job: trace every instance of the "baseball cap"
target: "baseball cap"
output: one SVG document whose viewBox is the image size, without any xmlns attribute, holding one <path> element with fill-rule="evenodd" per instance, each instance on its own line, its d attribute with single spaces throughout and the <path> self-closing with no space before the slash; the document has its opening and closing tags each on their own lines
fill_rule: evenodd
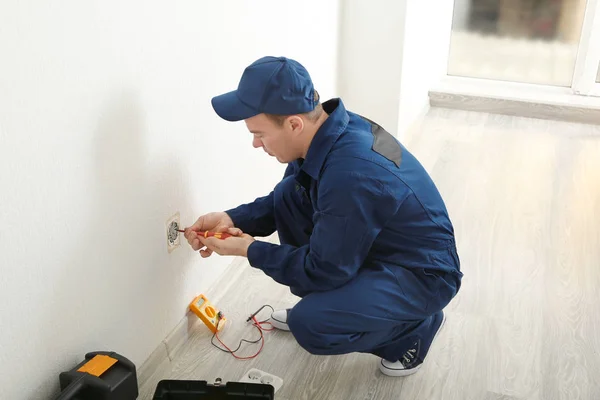
<svg viewBox="0 0 600 400">
<path fill-rule="evenodd" d="M 267 56 L 257 60 L 245 68 L 236 90 L 214 97 L 211 102 L 216 113 L 222 118 L 228 121 L 240 121 L 262 113 L 285 115 L 305 113 L 313 110 L 318 103 L 318 98 L 315 94 L 311 78 L 307 70 L 297 61 L 284 57 L 277 57 Z"/>
</svg>

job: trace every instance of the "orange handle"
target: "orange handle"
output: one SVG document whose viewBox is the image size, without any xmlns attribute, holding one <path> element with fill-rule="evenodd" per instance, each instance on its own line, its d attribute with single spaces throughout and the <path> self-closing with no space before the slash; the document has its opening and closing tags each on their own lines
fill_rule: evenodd
<svg viewBox="0 0 600 400">
<path fill-rule="evenodd" d="M 208 237 L 214 237 L 220 239 L 225 239 L 233 235 L 230 234 L 225 232 L 214 232 L 206 231 L 204 232 L 198 232 L 199 235 L 203 235 L 205 238 Z"/>
<path fill-rule="evenodd" d="M 224 239 L 228 238 L 232 236 L 231 234 L 224 232 L 198 231 L 197 230 L 197 235 L 202 236 L 206 237 L 204 238 L 210 237 L 214 237 L 220 239 Z M 185 232 L 185 230 L 178 229 L 179 232 Z"/>
</svg>

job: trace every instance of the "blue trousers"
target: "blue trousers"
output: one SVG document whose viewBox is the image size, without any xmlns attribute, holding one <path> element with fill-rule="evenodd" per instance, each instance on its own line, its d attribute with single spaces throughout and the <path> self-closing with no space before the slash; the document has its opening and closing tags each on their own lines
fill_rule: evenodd
<svg viewBox="0 0 600 400">
<path fill-rule="evenodd" d="M 459 274 L 437 273 L 423 270 L 373 264 L 364 266 L 353 280 L 341 287 L 330 291 L 307 293 L 291 286 L 291 292 L 302 298 L 289 313 L 288 324 L 292 333 L 299 344 L 310 353 L 320 355 L 337 355 L 355 352 L 370 353 L 390 361 L 397 361 L 410 346 L 419 341 L 428 347 L 440 323 L 440 312 L 456 294 L 460 286 Z M 276 228 L 282 243 L 297 246 L 308 245 L 313 226 L 312 221 L 313 209 L 305 193 L 291 175 L 278 184 L 274 193 L 274 204 Z"/>
</svg>

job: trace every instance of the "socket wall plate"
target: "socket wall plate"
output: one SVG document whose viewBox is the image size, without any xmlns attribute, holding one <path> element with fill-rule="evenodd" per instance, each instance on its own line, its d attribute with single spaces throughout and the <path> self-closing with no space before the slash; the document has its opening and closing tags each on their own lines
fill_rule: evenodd
<svg viewBox="0 0 600 400">
<path fill-rule="evenodd" d="M 269 384 L 273 386 L 275 393 L 282 387 L 283 383 L 282 379 L 272 374 L 253 368 L 252 367 L 240 380 L 240 382 L 250 383 L 265 384 Z"/>
<path fill-rule="evenodd" d="M 180 232 L 177 231 L 177 229 L 180 229 L 180 214 L 181 213 L 177 212 L 167 220 L 166 225 L 165 223 L 166 230 L 167 248 L 169 253 L 173 252 L 176 248 L 180 246 L 181 241 L 180 236 Z"/>
</svg>

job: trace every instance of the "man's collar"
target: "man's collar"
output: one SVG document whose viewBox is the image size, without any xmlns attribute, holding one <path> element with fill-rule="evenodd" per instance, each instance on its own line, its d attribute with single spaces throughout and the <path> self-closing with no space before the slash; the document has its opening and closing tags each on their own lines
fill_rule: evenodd
<svg viewBox="0 0 600 400">
<path fill-rule="evenodd" d="M 313 179 L 317 180 L 326 158 L 334 144 L 340 135 L 347 127 L 349 120 L 349 116 L 341 99 L 335 98 L 323 103 L 323 109 L 329 116 L 319 128 L 311 142 L 305 159 L 302 165 L 301 169 Z"/>
</svg>

